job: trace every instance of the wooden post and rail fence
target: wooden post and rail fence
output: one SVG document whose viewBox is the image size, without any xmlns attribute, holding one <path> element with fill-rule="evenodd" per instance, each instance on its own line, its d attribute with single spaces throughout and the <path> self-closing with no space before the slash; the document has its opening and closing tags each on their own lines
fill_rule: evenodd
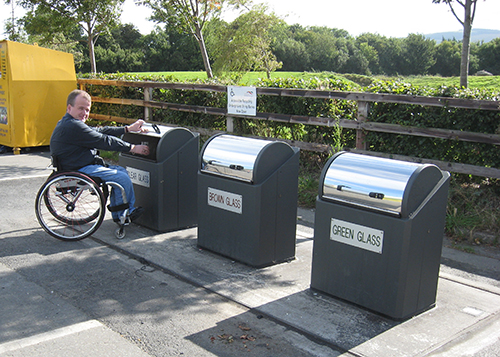
<svg viewBox="0 0 500 357">
<path fill-rule="evenodd" d="M 256 116 L 241 116 L 241 118 L 251 120 L 255 119 L 291 123 L 297 123 L 315 126 L 337 126 L 344 128 L 356 130 L 356 148 L 350 151 L 381 157 L 388 157 L 400 160 L 421 163 L 432 163 L 444 170 L 459 173 L 485 177 L 500 178 L 500 169 L 496 168 L 471 165 L 390 154 L 380 153 L 366 150 L 365 132 L 369 131 L 445 139 L 500 145 L 500 135 L 433 128 L 426 128 L 374 122 L 368 121 L 368 115 L 370 103 L 379 102 L 441 107 L 496 111 L 500 113 L 500 101 L 475 100 L 441 97 L 430 97 L 403 95 L 352 92 L 296 89 L 268 88 L 256 87 L 257 95 L 347 100 L 357 102 L 358 107 L 356 120 L 269 113 L 257 112 Z M 134 87 L 143 88 L 144 100 L 132 99 L 93 97 L 93 102 L 112 104 L 140 106 L 144 107 L 144 119 L 150 122 L 152 108 L 207 114 L 226 117 L 226 132 L 233 132 L 233 114 L 228 115 L 226 108 L 199 106 L 153 101 L 152 92 L 154 88 L 198 91 L 227 92 L 227 87 L 222 85 L 212 85 L 139 81 L 101 80 L 95 79 L 78 79 L 78 83 L 81 89 L 85 89 L 87 85 Z M 332 153 L 332 149 L 330 145 L 283 140 L 303 150 Z M 112 121 L 124 123 L 131 123 L 137 119 L 117 117 L 98 114 L 91 114 L 91 118 L 104 121 Z M 203 135 L 213 135 L 216 131 L 200 128 L 192 128 L 193 132 L 198 132 Z"/>
</svg>

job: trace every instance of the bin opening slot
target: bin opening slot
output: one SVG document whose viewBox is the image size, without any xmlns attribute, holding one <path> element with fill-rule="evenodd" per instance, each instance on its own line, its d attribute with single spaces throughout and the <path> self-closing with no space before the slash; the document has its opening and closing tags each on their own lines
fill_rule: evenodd
<svg viewBox="0 0 500 357">
<path fill-rule="evenodd" d="M 161 137 L 157 136 L 140 134 L 138 133 L 128 133 L 124 135 L 124 140 L 132 144 L 137 145 L 147 145 L 150 151 L 148 155 L 134 155 L 130 153 L 123 153 L 124 155 L 128 155 L 136 157 L 140 157 L 141 159 L 145 159 L 155 161 L 157 160 L 157 148 Z"/>
</svg>

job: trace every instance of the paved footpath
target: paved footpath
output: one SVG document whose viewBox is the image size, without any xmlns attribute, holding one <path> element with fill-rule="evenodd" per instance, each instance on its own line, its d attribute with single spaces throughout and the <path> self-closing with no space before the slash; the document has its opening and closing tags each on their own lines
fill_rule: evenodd
<svg viewBox="0 0 500 357">
<path fill-rule="evenodd" d="M 296 339 L 295 344 L 303 343 L 309 355 L 324 356 L 487 356 L 500 355 L 500 261 L 494 250 L 484 255 L 470 254 L 448 247 L 445 241 L 440 272 L 436 307 L 405 321 L 394 321 L 310 289 L 314 210 L 298 209 L 296 259 L 290 262 L 259 269 L 247 266 L 197 247 L 197 229 L 193 228 L 167 233 L 159 233 L 137 225 L 128 226 L 124 240 L 117 240 L 113 233 L 116 227 L 108 216 L 89 244 L 101 244 L 140 263 L 144 267 L 165 273 L 196 288 L 201 288 L 246 308 L 257 316 L 266 317 L 306 340 Z M 35 318 L 58 306 L 57 318 L 75 321 L 71 326 L 53 329 L 27 338 L 0 338 L 0 355 L 11 356 L 54 355 L 91 355 L 136 356 L 147 355 L 139 347 L 96 320 L 88 320 L 66 300 L 58 299 L 4 265 L 0 262 L 0 290 L 1 296 L 0 314 L 3 323 L 30 314 Z M 44 175 L 42 168 L 49 162 L 45 155 L 27 155 L 18 156 L 0 156 L 0 174 L 17 171 L 19 179 Z M 215 331 L 203 330 L 186 337 L 194 342 Z M 25 301 L 26 294 L 21 291 L 28 291 L 29 295 L 42 297 L 34 305 L 33 300 Z M 73 349 L 52 355 L 50 351 L 59 350 L 63 345 Z M 0 239 L 6 239 L 9 232 L 0 232 Z M 305 345 L 314 341 L 314 349 Z M 78 354 L 84 348 L 88 353 Z"/>
</svg>

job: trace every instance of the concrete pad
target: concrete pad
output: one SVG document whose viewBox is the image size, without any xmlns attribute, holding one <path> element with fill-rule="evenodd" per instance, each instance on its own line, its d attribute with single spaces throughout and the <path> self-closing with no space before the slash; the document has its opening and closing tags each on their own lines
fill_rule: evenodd
<svg viewBox="0 0 500 357">
<path fill-rule="evenodd" d="M 489 322 L 489 318 L 500 312 L 500 296 L 492 292 L 483 290 L 461 281 L 455 281 L 449 273 L 444 277 L 440 277 L 436 307 L 404 322 L 394 321 L 351 304 L 309 289 L 312 254 L 312 239 L 308 227 L 298 226 L 296 259 L 290 262 L 259 269 L 248 266 L 211 252 L 200 249 L 196 246 L 197 229 L 193 228 L 169 233 L 160 233 L 135 225 L 128 226 L 126 239 L 118 240 L 112 235 L 113 224 L 108 218 L 95 236 L 108 244 L 140 257 L 185 280 L 204 287 L 310 335 L 342 350 L 361 355 L 374 356 L 393 356 L 424 355 L 449 343 L 472 328 Z"/>
</svg>

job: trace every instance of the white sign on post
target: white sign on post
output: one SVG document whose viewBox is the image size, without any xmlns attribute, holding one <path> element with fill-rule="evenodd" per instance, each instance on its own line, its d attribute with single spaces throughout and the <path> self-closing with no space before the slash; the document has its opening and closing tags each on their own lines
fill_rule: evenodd
<svg viewBox="0 0 500 357">
<path fill-rule="evenodd" d="M 243 115 L 255 116 L 257 103 L 256 96 L 256 87 L 227 86 L 227 110 L 228 114 Z"/>
</svg>

